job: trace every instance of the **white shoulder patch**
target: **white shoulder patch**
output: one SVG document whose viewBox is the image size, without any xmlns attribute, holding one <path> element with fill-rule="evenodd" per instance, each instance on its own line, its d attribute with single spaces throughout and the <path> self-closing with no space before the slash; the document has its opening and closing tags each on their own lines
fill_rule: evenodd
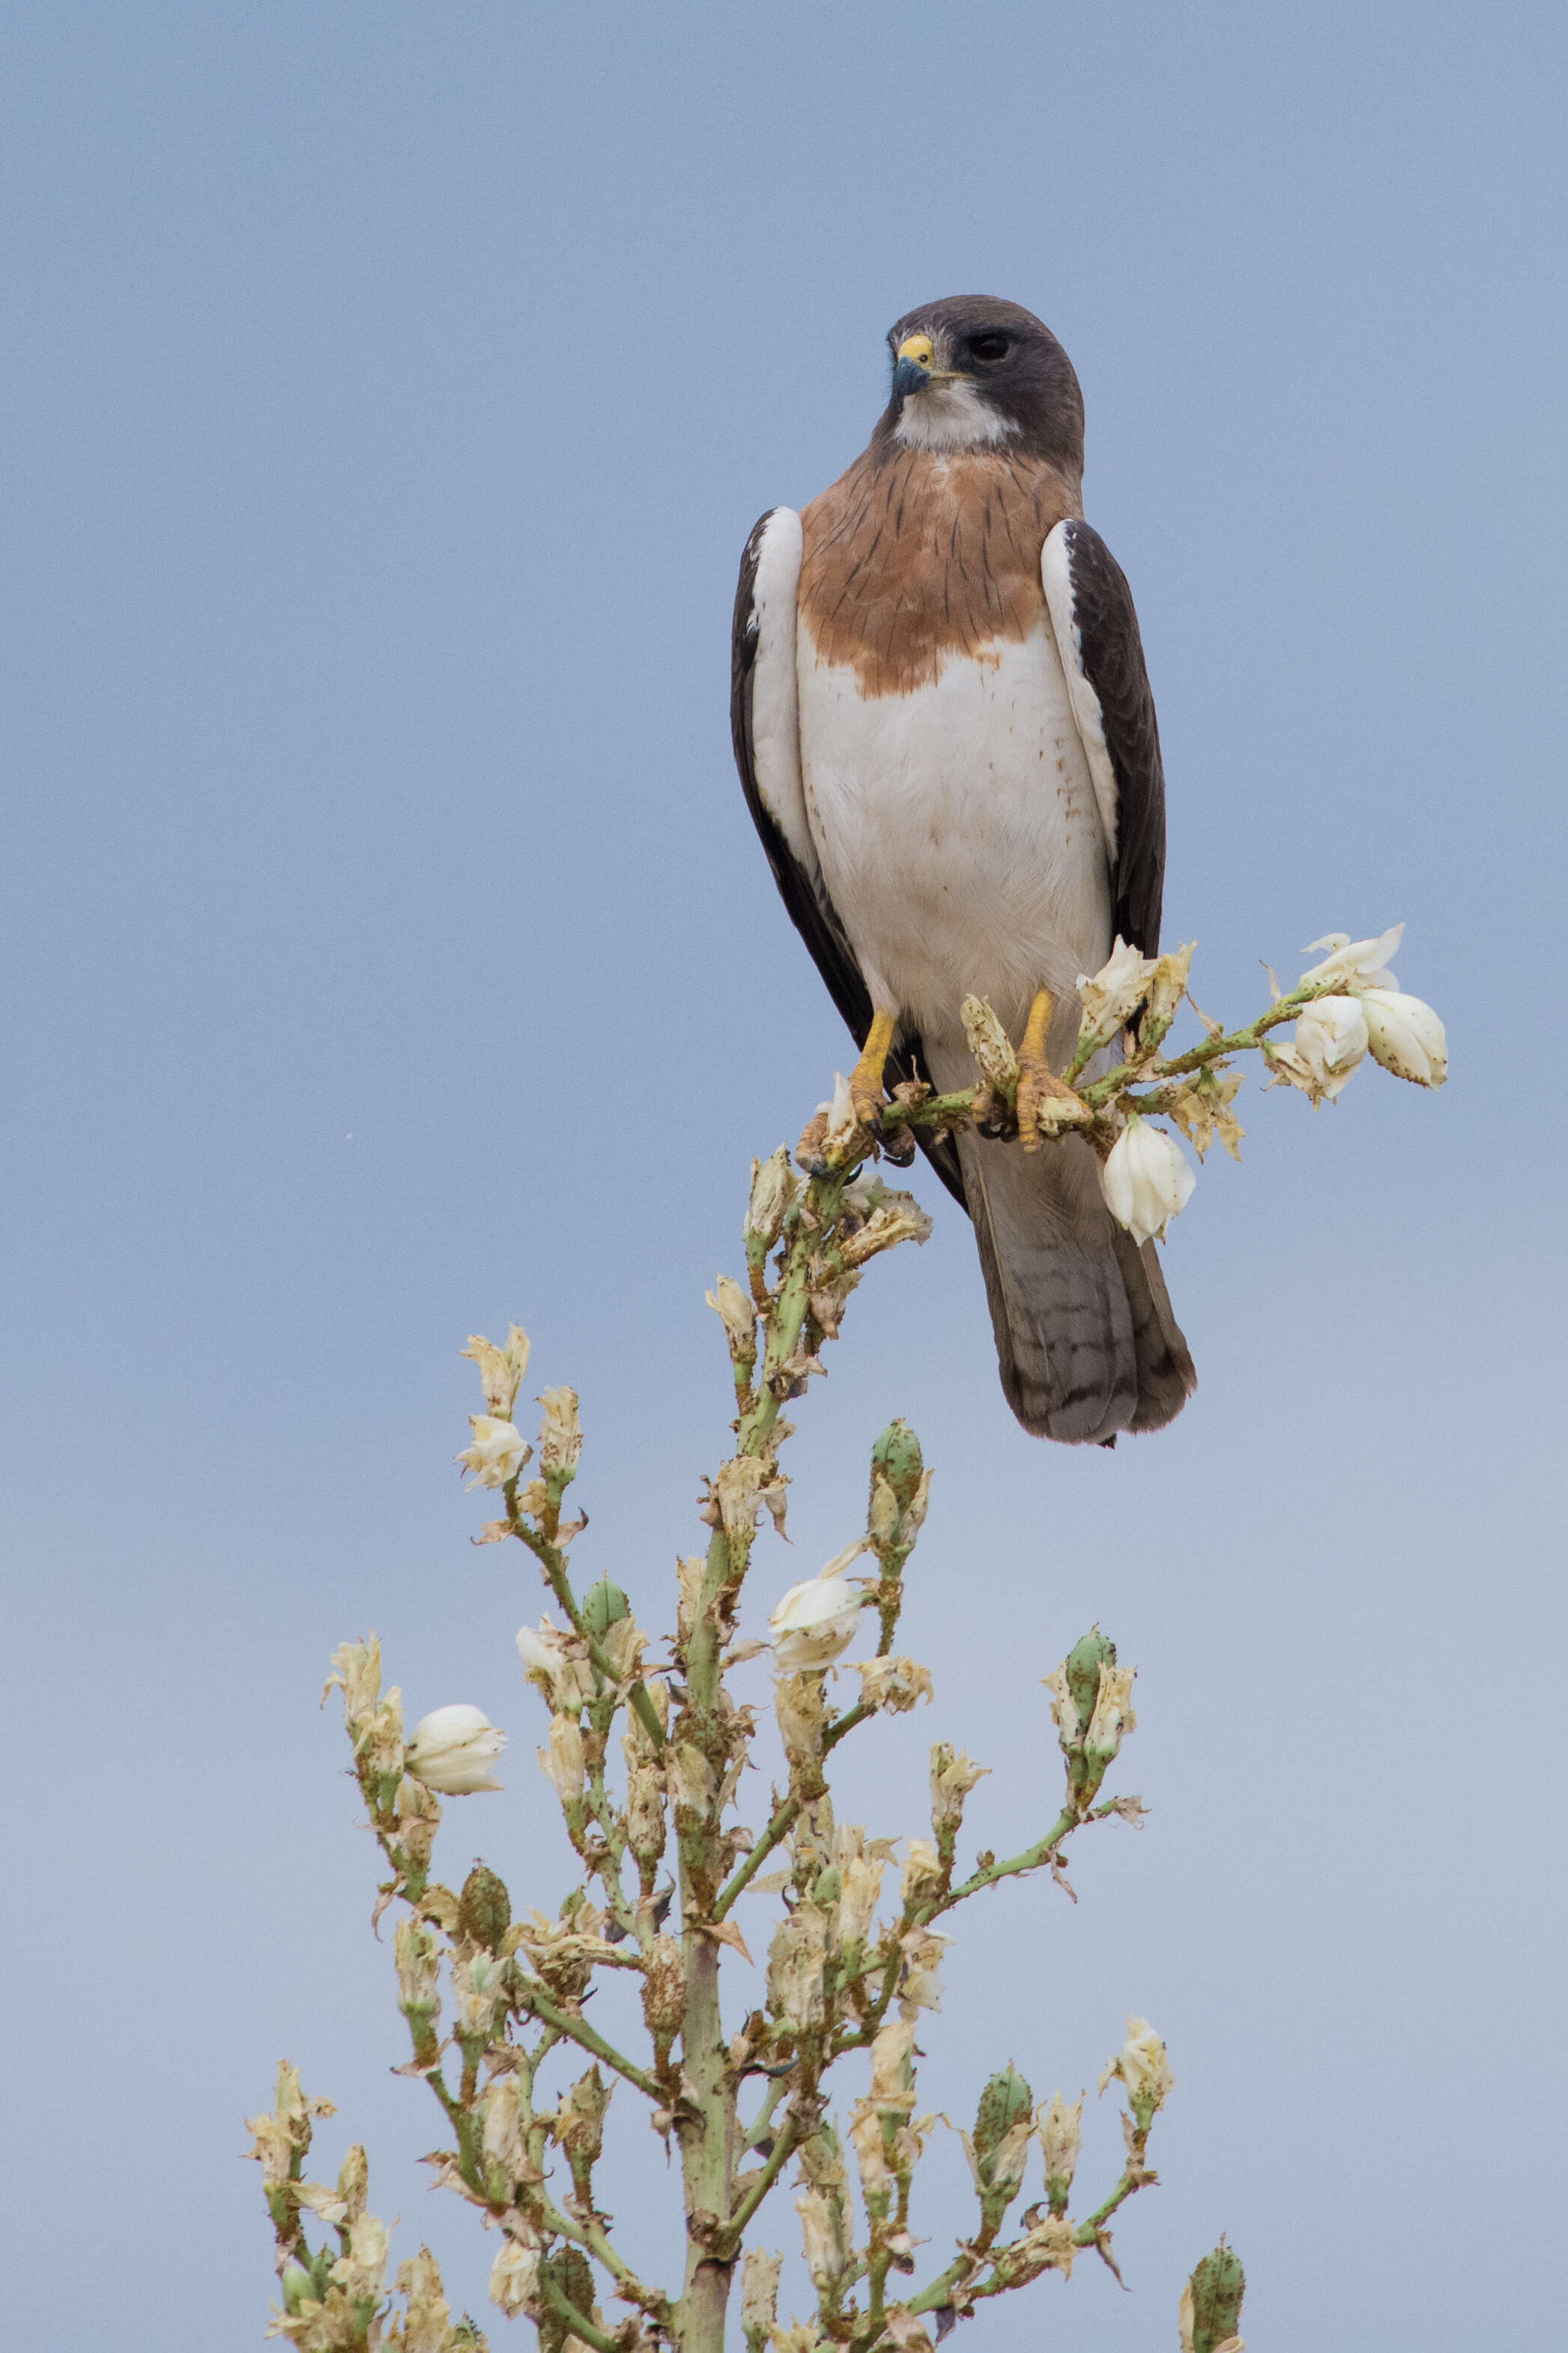
<svg viewBox="0 0 1568 2353">
<path fill-rule="evenodd" d="M 752 617 L 758 632 L 752 683 L 752 736 L 755 782 L 764 807 L 778 825 L 794 857 L 815 878 L 819 866 L 807 819 L 801 769 L 796 672 L 797 596 L 803 543 L 801 518 L 795 511 L 779 506 L 767 519 L 758 554 Z"/>
<path fill-rule="evenodd" d="M 1118 849 L 1118 794 L 1114 772 L 1105 737 L 1100 700 L 1084 670 L 1080 630 L 1076 618 L 1068 522 L 1058 523 L 1046 538 L 1041 557 L 1042 585 L 1065 677 L 1074 720 L 1088 760 L 1110 861 L 1114 869 Z"/>
</svg>

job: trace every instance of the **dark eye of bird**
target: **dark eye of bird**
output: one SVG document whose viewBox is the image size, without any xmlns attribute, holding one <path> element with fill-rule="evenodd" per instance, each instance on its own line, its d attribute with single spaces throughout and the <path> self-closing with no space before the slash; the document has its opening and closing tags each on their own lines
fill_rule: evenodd
<svg viewBox="0 0 1568 2353">
<path fill-rule="evenodd" d="M 1002 332 L 988 332 L 972 336 L 969 346 L 972 355 L 978 360 L 989 362 L 1002 358 L 1009 348 L 1009 337 Z"/>
</svg>

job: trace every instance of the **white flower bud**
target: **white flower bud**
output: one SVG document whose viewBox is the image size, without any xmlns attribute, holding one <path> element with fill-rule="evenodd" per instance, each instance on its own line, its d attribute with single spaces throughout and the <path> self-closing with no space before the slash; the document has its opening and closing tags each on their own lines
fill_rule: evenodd
<svg viewBox="0 0 1568 2353">
<path fill-rule="evenodd" d="M 700 1514 L 710 1525 L 721 1525 L 732 1543 L 750 1544 L 762 1508 L 767 1508 L 779 1532 L 783 1535 L 788 1486 L 775 1466 L 752 1456 L 742 1455 L 729 1458 L 716 1472 Z M 682 1563 L 682 1599 L 684 1603 L 686 1580 Z M 702 1577 L 697 1579 L 699 1593 Z"/>
<path fill-rule="evenodd" d="M 779 1238 L 785 1215 L 799 1187 L 790 1168 L 787 1150 L 782 1145 L 766 1161 L 753 1163 L 752 1191 L 742 1228 L 749 1258 L 755 1250 L 764 1257 Z"/>
<path fill-rule="evenodd" d="M 1361 992 L 1358 999 L 1364 1016 L 1371 1052 L 1379 1064 L 1394 1074 L 1426 1087 L 1437 1088 L 1445 1082 L 1448 1067 L 1444 1025 L 1432 1008 L 1417 997 L 1390 990 L 1370 989 Z"/>
<path fill-rule="evenodd" d="M 796 2034 L 820 2030 L 825 2021 L 824 1974 L 826 1957 L 826 1920 L 821 1907 L 805 1899 L 781 1921 L 771 1941 L 767 1970 L 767 2001 L 784 2027 Z"/>
<path fill-rule="evenodd" d="M 881 2116 L 872 2099 L 864 2098 L 856 2102 L 851 2115 L 850 2137 L 855 2149 L 863 2189 L 868 2203 L 889 2198 L 896 2183 L 888 2158 Z"/>
<path fill-rule="evenodd" d="M 1112 2079 L 1121 2078 L 1127 2090 L 1130 2105 L 1140 2126 L 1145 2129 L 1174 2085 L 1163 2042 L 1144 2018 L 1128 2015 L 1128 2040 L 1101 2073 L 1099 2087 L 1101 2095 Z"/>
<path fill-rule="evenodd" d="M 507 1746 L 507 1736 L 493 1725 L 479 1708 L 467 1704 L 457 1704 L 434 1710 L 418 1722 L 404 1755 L 407 1771 L 439 1795 L 451 1796 L 499 1790 L 502 1786 L 489 1770 Z"/>
<path fill-rule="evenodd" d="M 488 2042 L 506 2000 L 506 1989 L 499 1963 L 491 1954 L 485 1950 L 472 1955 L 466 1962 L 454 1962 L 452 1975 L 457 2031 L 462 2039 Z"/>
<path fill-rule="evenodd" d="M 898 1714 L 912 1710 L 921 1697 L 931 1703 L 935 1696 L 930 1670 L 906 1657 L 883 1657 L 856 1664 L 862 1682 L 862 1703 L 871 1708 Z"/>
<path fill-rule="evenodd" d="M 468 1485 L 499 1490 L 518 1474 L 532 1452 L 511 1421 L 489 1415 L 469 1416 L 474 1441 L 455 1458 L 459 1464 L 472 1470 L 476 1474 Z"/>
<path fill-rule="evenodd" d="M 332 1654 L 333 1671 L 322 1689 L 322 1704 L 331 1688 L 341 1687 L 343 1693 L 345 1722 L 352 1731 L 357 1721 L 374 1712 L 379 1701 L 382 1666 L 380 1644 L 373 1630 L 368 1632 L 363 1643 L 344 1642 Z"/>
<path fill-rule="evenodd" d="M 906 2020 L 889 2023 L 879 2030 L 871 2045 L 871 2083 L 868 2097 L 874 2105 L 907 2115 L 912 2110 L 914 2100 L 913 2052 L 919 2021 Z"/>
<path fill-rule="evenodd" d="M 864 1944 L 869 1934 L 879 1899 L 885 1862 L 879 1854 L 845 1851 L 842 1831 L 839 1835 L 840 1850 L 841 1891 L 838 1911 L 838 1936 L 841 1945 Z"/>
<path fill-rule="evenodd" d="M 1314 1103 L 1335 1098 L 1365 1057 L 1370 1037 L 1360 1000 L 1348 995 L 1322 997 L 1305 1008 L 1296 1022 L 1290 1050 L 1294 1060 L 1284 1061 L 1284 1071 Z"/>
<path fill-rule="evenodd" d="M 1163 1033 L 1170 1027 L 1186 991 L 1194 944 L 1190 944 L 1158 957 L 1150 978 L 1147 1018 L 1140 1031 L 1146 1039 L 1152 1027 Z"/>
<path fill-rule="evenodd" d="M 1333 933 L 1311 943 L 1306 952 L 1329 951 L 1324 959 L 1301 975 L 1301 985 L 1332 982 L 1352 988 L 1372 987 L 1397 989 L 1397 980 L 1385 964 L 1398 950 L 1405 927 L 1401 923 L 1377 937 L 1352 942 L 1346 933 Z"/>
<path fill-rule="evenodd" d="M 781 1677 L 774 1685 L 774 1706 L 782 1740 L 792 1763 L 812 1765 L 820 1760 L 827 1712 L 821 1674 L 797 1673 Z"/>
<path fill-rule="evenodd" d="M 909 1841 L 909 1852 L 901 1874 L 900 1890 L 905 1911 L 913 1909 L 941 1893 L 942 1866 L 934 1842 L 913 1836 Z"/>
<path fill-rule="evenodd" d="M 837 1564 L 831 1564 L 819 1576 L 789 1588 L 770 1618 L 775 1662 L 782 1673 L 788 1675 L 826 1666 L 839 1656 L 853 1639 L 859 1624 L 861 1597 L 858 1588 L 833 1571 Z"/>
<path fill-rule="evenodd" d="M 819 2291 L 830 2290 L 847 2268 L 848 2257 L 844 2242 L 842 2204 L 821 2189 L 812 2188 L 795 2200 L 796 2211 L 802 2217 L 804 2251 L 806 2264 Z"/>
<path fill-rule="evenodd" d="M 955 1835 L 962 1823 L 966 1798 L 976 1785 L 992 1769 L 976 1766 L 963 1751 L 955 1752 L 948 1744 L 939 1743 L 931 1749 L 930 1766 L 932 1826 L 938 1834 Z"/>
<path fill-rule="evenodd" d="M 514 2073 L 502 2074 L 494 2084 L 484 2104 L 481 2148 L 487 2171 L 493 2168 L 501 2184 L 501 2195 L 510 2203 L 512 2184 L 522 2168 L 525 2153 L 521 2117 L 521 2084 Z"/>
<path fill-rule="evenodd" d="M 552 1715 L 549 1747 L 537 1751 L 541 1769 L 551 1782 L 563 1808 L 574 1806 L 582 1802 L 585 1787 L 585 1761 L 581 1728 L 574 1717 L 559 1714 Z"/>
<path fill-rule="evenodd" d="M 1005 1092 L 1016 1086 L 1020 1073 L 1016 1055 L 1004 1025 L 987 1000 L 970 994 L 962 1001 L 961 1015 L 970 1050 L 987 1083 L 998 1092 Z"/>
<path fill-rule="evenodd" d="M 397 2291 L 408 2299 L 400 2353 L 445 2353 L 447 2347 L 458 2341 L 451 2333 L 449 2306 L 446 2297 L 438 2265 L 427 2249 L 421 2249 L 418 2254 L 401 2264 L 396 2275 Z M 390 2347 L 396 2340 L 389 2337 L 382 2341 Z"/>
<path fill-rule="evenodd" d="M 385 2269 L 389 2252 L 389 2235 L 385 2225 L 373 2215 L 362 2213 L 349 2226 L 349 2249 L 331 2266 L 331 2276 L 353 2301 L 379 2302 L 384 2292 Z"/>
<path fill-rule="evenodd" d="M 586 1662 L 571 1654 L 573 1640 L 544 1618 L 537 1629 L 526 1625 L 520 1629 L 515 1641 L 526 1676 L 542 1693 L 555 1713 L 576 1714 L 593 1696 L 593 1675 Z"/>
<path fill-rule="evenodd" d="M 537 2250 L 523 2248 L 509 2238 L 503 2244 L 493 2263 L 489 2281 L 489 2297 L 510 2317 L 520 2316 L 537 2321 L 542 2320 L 546 2310 L 539 2291 L 540 2254 Z"/>
<path fill-rule="evenodd" d="M 836 1071 L 832 1102 L 817 1105 L 818 1113 L 826 1116 L 826 1143 L 831 1145 L 844 1142 L 852 1134 L 857 1124 L 849 1083 L 843 1074 Z"/>
<path fill-rule="evenodd" d="M 545 1409 L 541 1436 L 541 1469 L 548 1477 L 552 1472 L 564 1483 L 574 1478 L 582 1449 L 583 1440 L 579 1419 L 577 1392 L 568 1387 L 546 1390 L 538 1400 Z"/>
<path fill-rule="evenodd" d="M 1136 1729 L 1136 1716 L 1131 1705 L 1131 1687 L 1137 1672 L 1136 1668 L 1122 1669 L 1105 1660 L 1100 1664 L 1098 1691 L 1094 1710 L 1084 1738 L 1084 1748 L 1090 1760 L 1107 1765 L 1118 1754 L 1122 1736 Z"/>
<path fill-rule="evenodd" d="M 1076 1702 L 1070 1688 L 1065 1660 L 1045 1678 L 1041 1679 L 1044 1685 L 1051 1694 L 1051 1709 L 1060 1746 L 1068 1750 L 1078 1740 L 1081 1728 Z"/>
<path fill-rule="evenodd" d="M 742 2276 L 741 2313 L 743 2334 L 750 2339 L 752 2331 L 759 2331 L 764 2342 L 776 2323 L 778 2289 L 783 2254 L 752 2248 L 745 2254 Z"/>
<path fill-rule="evenodd" d="M 910 1194 L 881 1186 L 879 1178 L 870 1178 L 845 1189 L 840 1231 L 840 1253 L 847 1268 L 859 1269 L 874 1257 L 910 1239 L 922 1245 L 933 1229 L 931 1218 Z"/>
<path fill-rule="evenodd" d="M 748 1293 L 731 1277 L 721 1275 L 716 1278 L 716 1292 L 705 1293 L 706 1303 L 719 1314 L 723 1324 L 731 1356 L 733 1360 L 753 1362 L 756 1355 L 756 1309 Z"/>
<path fill-rule="evenodd" d="M 1170 1220 L 1184 1207 L 1195 1186 L 1195 1176 L 1177 1145 L 1163 1131 L 1135 1114 L 1131 1117 L 1100 1172 L 1103 1196 L 1113 1217 L 1139 1243 L 1164 1237 Z"/>
<path fill-rule="evenodd" d="M 1054 2211 L 1065 2210 L 1079 2158 L 1084 2096 L 1069 2107 L 1059 2092 L 1037 2112 L 1037 2124 L 1044 2152 L 1047 2195 Z"/>
<path fill-rule="evenodd" d="M 482 1335 L 471 1335 L 462 1355 L 475 1362 L 479 1368 L 489 1415 L 504 1421 L 511 1418 L 520 1384 L 526 1372 L 531 1345 L 527 1335 L 514 1324 L 510 1326 L 507 1343 L 500 1348 Z"/>
<path fill-rule="evenodd" d="M 1079 1050 L 1087 1044 L 1105 1044 L 1128 1024 L 1143 1001 L 1157 968 L 1157 959 L 1148 959 L 1118 936 L 1110 957 L 1094 976 L 1079 975 L 1077 986 L 1082 1008 Z"/>
<path fill-rule="evenodd" d="M 439 1980 L 440 1947 L 434 1931 L 417 1918 L 406 1917 L 399 1922 L 395 1936 L 395 1961 L 398 1984 L 398 2006 L 405 2015 L 421 2017 L 432 2021 L 439 2013 Z"/>
<path fill-rule="evenodd" d="M 899 1982 L 900 2013 L 906 2021 L 914 2020 L 921 2009 L 939 2010 L 942 2003 L 941 1966 L 948 1936 L 927 1927 L 910 1929 L 900 1938 L 901 1971 Z"/>
<path fill-rule="evenodd" d="M 368 2189 L 368 2158 L 363 2144 L 353 2144 L 341 2166 L 338 2182 L 338 2196 L 347 2218 L 352 2221 L 365 2211 Z"/>
<path fill-rule="evenodd" d="M 354 1728 L 354 1746 L 361 1770 L 388 1783 L 403 1773 L 405 1757 L 401 1691 L 393 1685 L 369 1715 L 357 1720 Z"/>
</svg>

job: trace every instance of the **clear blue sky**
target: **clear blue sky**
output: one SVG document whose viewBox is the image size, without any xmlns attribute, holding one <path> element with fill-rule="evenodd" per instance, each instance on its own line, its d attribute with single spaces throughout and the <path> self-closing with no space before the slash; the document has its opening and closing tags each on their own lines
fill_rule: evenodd
<svg viewBox="0 0 1568 2353">
<path fill-rule="evenodd" d="M 462 1335 L 516 1315 L 544 1381 L 575 1382 L 588 1430 L 586 1564 L 661 1624 L 699 1475 L 722 1446 L 725 1375 L 704 1285 L 736 1262 L 747 1155 L 799 1132 L 844 1038 L 779 906 L 731 777 L 727 731 L 729 612 L 740 546 L 756 513 L 805 501 L 861 448 L 882 396 L 887 325 L 921 300 L 987 290 L 1029 304 L 1074 355 L 1089 408 L 1089 516 L 1132 577 L 1160 708 L 1173 799 L 1166 936 L 1197 939 L 1203 1001 L 1238 1014 L 1312 938 L 1408 923 L 1401 978 L 1449 1020 L 1454 1080 L 1431 1100 L 1368 1070 L 1333 1112 L 1249 1089 L 1247 1159 L 1209 1161 L 1166 1259 L 1203 1381 L 1171 1433 L 1110 1454 L 1043 1448 L 1012 1423 L 995 1380 L 973 1250 L 936 1198 L 937 1232 L 858 1298 L 826 1389 L 803 1413 L 788 1552 L 770 1539 L 755 1572 L 763 1608 L 855 1533 L 867 1446 L 897 1410 L 938 1467 L 907 1630 L 936 1671 L 941 1711 L 868 1739 L 850 1769 L 881 1830 L 918 1829 L 899 1774 L 947 1736 L 997 1767 L 974 1822 L 997 1847 L 1041 1820 L 1058 1769 L 1037 1680 L 1098 1617 L 1140 1665 L 1142 1727 L 1119 1785 L 1152 1809 L 1146 1831 L 1101 1833 L 1063 1899 L 1016 1890 L 966 1931 L 925 2079 L 961 2121 L 989 2067 L 1013 2058 L 1041 2095 L 1077 2091 L 1144 2010 L 1166 2033 L 1179 2082 L 1159 2152 L 1119 2242 L 1132 2295 L 1106 2275 L 1041 2287 L 971 2325 L 975 2353 L 1173 2343 L 1184 2272 L 1223 2228 L 1251 2276 L 1257 2347 L 1458 2352 L 1546 2341 L 1561 2314 L 1564 23 L 1558 8 L 14 6 L 5 12 L 4 1322 L 9 2329 L 64 2353 L 205 2353 L 258 2342 L 271 2284 L 241 2122 L 288 2052 L 371 2146 L 374 2202 L 481 2299 L 489 2252 L 414 2161 L 438 2137 L 401 2055 L 389 1957 L 368 1936 L 374 1860 L 316 1695 L 332 1644 L 374 1621 L 413 1710 L 474 1698 L 513 1734 L 506 1794 L 454 1809 L 447 1875 L 482 1850 L 552 1905 L 563 1889 L 510 1637 L 535 1592 L 499 1550 L 474 1552 L 452 1459 L 474 1399 Z M 640 2147 L 619 2206 L 664 2197 Z"/>
</svg>

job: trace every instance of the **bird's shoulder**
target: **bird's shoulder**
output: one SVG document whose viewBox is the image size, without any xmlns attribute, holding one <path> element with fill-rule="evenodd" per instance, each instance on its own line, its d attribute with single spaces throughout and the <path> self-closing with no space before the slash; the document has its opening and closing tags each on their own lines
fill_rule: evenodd
<svg viewBox="0 0 1568 2353">
<path fill-rule="evenodd" d="M 1076 491 L 1049 462 L 997 448 L 951 452 L 879 448 L 876 443 L 803 512 L 799 610 L 818 661 L 854 668 L 862 696 L 904 695 L 933 681 L 951 659 L 979 656 L 999 640 L 1023 640 L 1043 611 L 1040 559 L 1045 539 L 1059 522 L 1082 512 Z"/>
</svg>

